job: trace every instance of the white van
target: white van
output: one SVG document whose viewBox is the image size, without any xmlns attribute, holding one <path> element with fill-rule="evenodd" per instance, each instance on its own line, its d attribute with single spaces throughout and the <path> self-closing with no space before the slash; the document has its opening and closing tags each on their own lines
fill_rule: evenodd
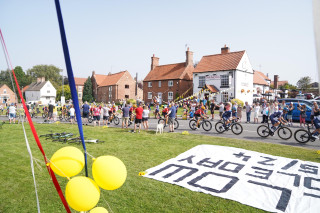
<svg viewBox="0 0 320 213">
<path fill-rule="evenodd" d="M 299 94 L 294 98 L 299 99 L 306 99 L 304 94 Z"/>
</svg>

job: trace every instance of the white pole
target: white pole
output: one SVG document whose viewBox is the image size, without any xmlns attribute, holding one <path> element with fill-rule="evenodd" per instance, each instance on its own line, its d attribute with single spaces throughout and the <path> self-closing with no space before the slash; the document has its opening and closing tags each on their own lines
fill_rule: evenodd
<svg viewBox="0 0 320 213">
<path fill-rule="evenodd" d="M 318 77 L 318 83 L 320 80 L 320 0 L 313 0 L 313 15 L 315 39 L 316 53 L 317 53 L 316 57 L 317 59 Z M 318 85 L 319 89 L 319 96 L 320 94 L 320 84 Z"/>
</svg>

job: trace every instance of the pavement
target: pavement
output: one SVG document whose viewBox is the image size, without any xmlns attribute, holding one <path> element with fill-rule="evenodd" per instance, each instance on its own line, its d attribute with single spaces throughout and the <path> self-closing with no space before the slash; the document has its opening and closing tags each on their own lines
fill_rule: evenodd
<svg viewBox="0 0 320 213">
<path fill-rule="evenodd" d="M 212 136 L 212 141 L 216 137 L 220 137 L 240 139 L 258 142 L 270 143 L 277 144 L 293 146 L 297 147 L 301 147 L 309 149 L 320 150 L 320 139 L 313 142 L 309 142 L 304 144 L 299 143 L 295 140 L 293 136 L 295 131 L 302 128 L 299 127 L 299 123 L 294 123 L 294 127 L 289 127 L 292 132 L 292 137 L 288 140 L 281 140 L 276 133 L 274 136 L 269 136 L 265 138 L 260 137 L 257 133 L 257 128 L 263 124 L 259 123 L 257 124 L 251 123 L 245 123 L 245 118 L 242 118 L 240 123 L 243 127 L 243 131 L 240 135 L 236 135 L 230 130 L 221 134 L 216 132 L 215 125 L 219 120 L 217 118 L 213 121 L 209 120 L 212 124 L 212 129 L 208 132 L 203 130 L 202 128 L 195 130 L 191 130 L 189 126 L 189 120 L 183 120 L 180 118 L 178 118 L 179 128 L 175 130 L 175 133 L 182 133 L 183 131 L 187 131 L 191 134 L 199 134 L 203 135 Z M 149 121 L 149 130 L 156 130 L 158 119 L 150 118 Z M 45 120 L 42 118 L 34 118 L 33 121 L 37 123 L 42 122 Z M 121 118 L 119 125 L 114 125 L 113 123 L 108 126 L 112 127 L 121 128 Z M 0 116 L 0 120 L 8 121 L 8 117 L 4 116 Z M 169 132 L 168 126 L 164 128 L 164 133 Z M 259 116 L 259 121 L 263 120 Z M 133 129 L 133 124 L 129 128 Z M 63 123 L 67 123 L 62 121 L 61 121 Z M 92 123 L 88 125 L 93 125 Z M 141 128 L 143 129 L 143 125 Z M 250 120 L 253 121 L 253 119 Z"/>
</svg>

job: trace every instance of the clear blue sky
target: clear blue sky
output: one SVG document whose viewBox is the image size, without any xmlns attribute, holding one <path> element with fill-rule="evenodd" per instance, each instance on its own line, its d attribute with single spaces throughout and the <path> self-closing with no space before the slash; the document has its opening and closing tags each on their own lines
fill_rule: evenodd
<svg viewBox="0 0 320 213">
<path fill-rule="evenodd" d="M 99 74 L 115 73 L 126 69 L 134 76 L 138 71 L 140 80 L 144 78 L 150 70 L 151 57 L 153 53 L 160 58 L 160 64 L 176 63 L 185 61 L 185 45 L 187 44 L 194 53 L 194 59 L 198 61 L 205 55 L 220 53 L 220 49 L 225 43 L 233 51 L 247 50 L 253 68 L 259 70 L 261 64 L 261 71 L 270 75 L 278 74 L 281 80 L 287 80 L 294 85 L 302 76 L 310 76 L 313 81 L 318 81 L 317 77 L 312 14 L 312 0 L 226 0 L 222 1 L 216 0 L 163 0 L 159 1 L 141 0 L 62 0 L 61 4 L 73 69 L 76 77 L 88 77 L 94 69 Z M 14 66 L 21 66 L 25 71 L 35 65 L 42 64 L 52 64 L 64 70 L 65 66 L 55 7 L 53 0 L 0 0 L 0 25 Z M 7 66 L 1 49 L 0 56 L 0 70 L 5 70 Z"/>
</svg>

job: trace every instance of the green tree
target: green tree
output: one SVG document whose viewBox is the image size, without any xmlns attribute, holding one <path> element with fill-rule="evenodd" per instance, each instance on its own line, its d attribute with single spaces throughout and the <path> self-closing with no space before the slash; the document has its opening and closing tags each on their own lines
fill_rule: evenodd
<svg viewBox="0 0 320 213">
<path fill-rule="evenodd" d="M 92 83 L 90 75 L 84 84 L 83 95 L 83 99 L 82 97 L 83 102 L 87 101 L 89 102 L 93 102 L 94 100 L 93 94 Z"/>
<path fill-rule="evenodd" d="M 291 84 L 287 83 L 285 84 L 281 86 L 280 85 L 280 89 L 285 90 L 296 90 L 297 88 L 297 87 Z"/>
<path fill-rule="evenodd" d="M 309 76 L 307 76 L 305 77 L 300 78 L 300 79 L 297 83 L 298 88 L 302 90 L 307 90 L 309 87 L 310 89 L 311 79 Z"/>
<path fill-rule="evenodd" d="M 34 66 L 30 69 L 27 70 L 27 73 L 31 78 L 33 82 L 36 81 L 37 78 L 41 77 L 45 77 L 45 79 L 50 81 L 57 90 L 61 84 L 62 86 L 62 77 L 60 73 L 62 70 L 59 68 L 53 65 L 37 65 L 35 66 Z"/>
<path fill-rule="evenodd" d="M 69 85 L 63 85 L 65 86 L 60 86 L 57 91 L 56 101 L 60 101 L 61 99 L 62 94 L 63 96 L 63 90 L 64 88 L 64 92 L 65 100 L 70 100 L 71 98 L 71 91 Z"/>
</svg>

